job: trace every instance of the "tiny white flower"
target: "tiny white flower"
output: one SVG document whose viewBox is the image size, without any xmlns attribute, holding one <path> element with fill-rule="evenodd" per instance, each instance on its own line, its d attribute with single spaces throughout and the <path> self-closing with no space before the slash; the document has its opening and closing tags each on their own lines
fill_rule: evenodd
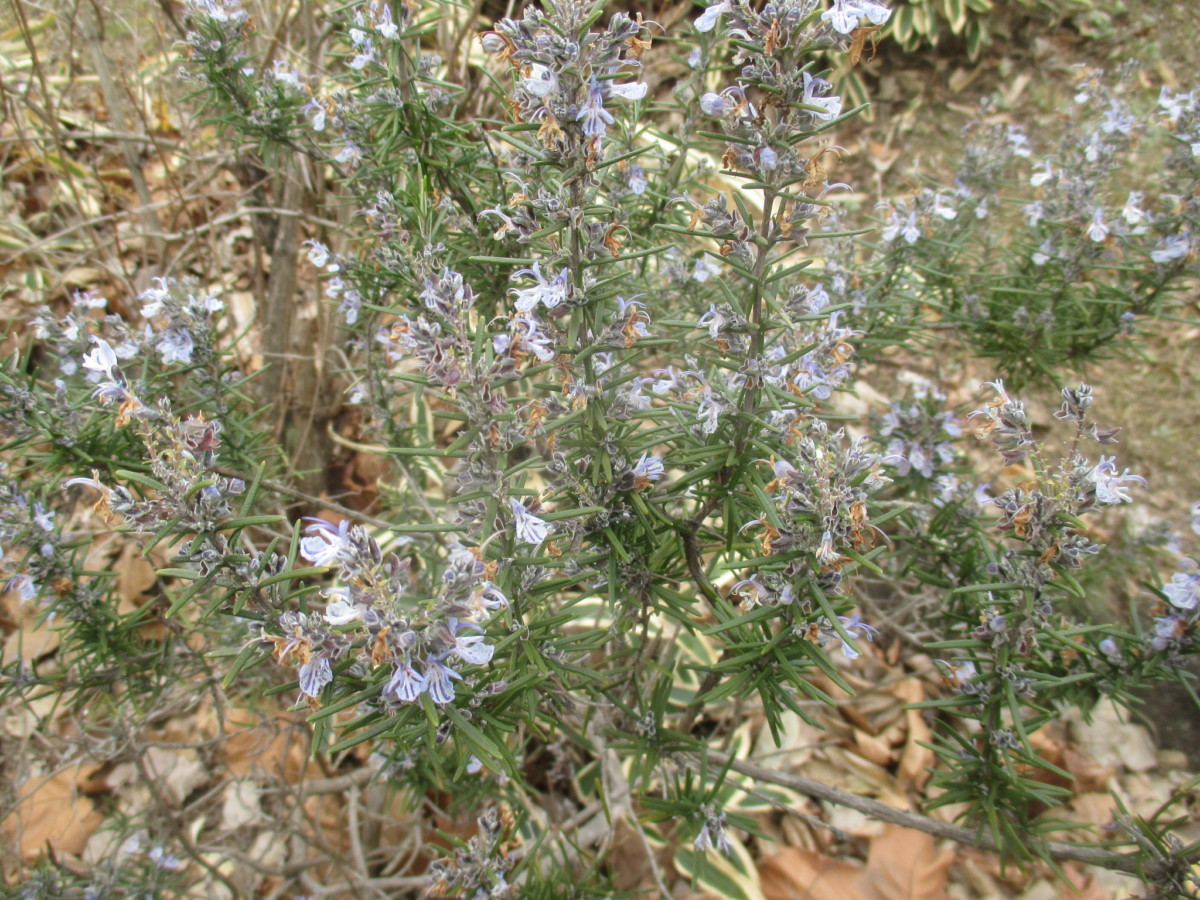
<svg viewBox="0 0 1200 900">
<path fill-rule="evenodd" d="M 701 109 L 704 114 L 717 118 L 723 118 L 733 112 L 737 105 L 732 98 L 723 93 L 707 92 L 699 100 Z"/>
<path fill-rule="evenodd" d="M 390 5 L 385 1 L 382 7 L 382 11 L 376 22 L 376 29 L 381 36 L 389 40 L 397 40 L 399 35 L 399 29 L 397 25 L 394 21 Z"/>
<path fill-rule="evenodd" d="M 335 626 L 344 625 L 361 618 L 361 612 L 356 606 L 343 599 L 338 599 L 328 604 L 323 617 L 328 624 Z"/>
<path fill-rule="evenodd" d="M 658 456 L 644 452 L 633 470 L 635 478 L 649 482 L 656 481 L 663 477 L 665 470 L 663 460 Z"/>
<path fill-rule="evenodd" d="M 1038 187 L 1050 180 L 1054 174 L 1052 167 L 1048 162 L 1043 162 L 1038 165 L 1030 179 L 1031 186 Z"/>
<path fill-rule="evenodd" d="M 118 365 L 117 357 L 111 345 L 103 339 L 93 335 L 90 339 L 97 347 L 84 355 L 83 362 L 84 368 L 107 376 L 111 378 L 113 371 Z"/>
<path fill-rule="evenodd" d="M 646 96 L 648 89 L 647 83 L 641 82 L 634 82 L 619 85 L 610 83 L 609 88 L 611 94 L 617 97 L 628 100 L 641 100 Z"/>
<path fill-rule="evenodd" d="M 1171 604 L 1177 608 L 1187 611 L 1195 609 L 1200 605 L 1200 569 L 1194 560 L 1184 557 L 1179 563 L 1181 571 L 1173 575 L 1171 582 L 1163 587 L 1163 593 Z"/>
<path fill-rule="evenodd" d="M 834 0 L 834 6 L 822 13 L 821 20 L 827 22 L 838 32 L 842 34 L 851 34 L 858 26 L 862 13 L 858 7 L 849 3 L 845 0 Z"/>
<path fill-rule="evenodd" d="M 1151 252 L 1152 261 L 1159 264 L 1164 264 L 1174 259 L 1182 258 L 1188 254 L 1190 248 L 1189 235 L 1185 232 L 1165 238 L 1159 248 Z"/>
<path fill-rule="evenodd" d="M 468 663 L 476 665 L 486 665 L 493 657 L 495 648 L 485 642 L 485 637 L 482 633 L 473 635 L 462 635 L 456 636 L 455 651 L 461 659 Z"/>
<path fill-rule="evenodd" d="M 305 246 L 309 247 L 307 254 L 309 260 L 316 268 L 324 268 L 329 260 L 330 254 L 327 247 L 321 242 L 314 240 L 304 241 Z"/>
<path fill-rule="evenodd" d="M 1126 223 L 1132 226 L 1137 224 L 1149 218 L 1148 214 L 1139 207 L 1141 203 L 1144 195 L 1141 191 L 1131 191 L 1122 211 L 1122 216 Z"/>
<path fill-rule="evenodd" d="M 826 91 L 830 89 L 830 83 L 824 79 L 814 77 L 806 70 L 803 74 L 804 92 L 801 102 L 808 106 L 821 108 L 824 112 L 812 113 L 814 118 L 820 121 L 830 121 L 834 119 L 840 114 L 842 103 L 840 96 L 817 96 L 818 91 Z"/>
<path fill-rule="evenodd" d="M 721 0 L 723 1 L 707 8 L 703 14 L 696 20 L 695 25 L 696 30 L 702 33 L 707 33 L 713 30 L 717 24 L 721 15 L 732 11 L 732 5 L 731 0 Z"/>
<path fill-rule="evenodd" d="M 553 70 L 541 64 L 534 63 L 529 66 L 529 74 L 521 79 L 520 85 L 533 96 L 539 99 L 545 98 L 558 87 L 558 76 Z"/>
</svg>

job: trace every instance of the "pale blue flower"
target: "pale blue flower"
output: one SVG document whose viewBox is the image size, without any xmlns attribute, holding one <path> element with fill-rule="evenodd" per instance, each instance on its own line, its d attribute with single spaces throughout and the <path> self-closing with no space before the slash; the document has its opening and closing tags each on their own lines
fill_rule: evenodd
<svg viewBox="0 0 1200 900">
<path fill-rule="evenodd" d="M 852 617 L 838 616 L 838 619 L 846 633 L 855 637 L 864 637 L 869 641 L 874 641 L 874 636 L 878 634 L 878 629 L 862 621 L 857 612 Z M 840 635 L 835 632 L 835 638 L 847 659 L 854 660 L 858 658 L 860 654 L 848 643 L 841 639 Z M 838 649 L 836 645 L 830 649 Z"/>
<path fill-rule="evenodd" d="M 534 62 L 529 68 L 529 74 L 521 78 L 519 85 L 534 97 L 540 99 L 544 98 L 558 87 L 558 76 L 554 71 L 546 66 Z"/>
<path fill-rule="evenodd" d="M 337 599 L 327 605 L 323 618 L 329 624 L 333 626 L 340 626 L 361 619 L 362 615 L 361 608 L 342 599 Z"/>
<path fill-rule="evenodd" d="M 637 195 L 643 195 L 648 187 L 648 183 L 640 166 L 634 164 L 630 167 L 628 184 L 631 192 Z"/>
<path fill-rule="evenodd" d="M 1150 253 L 1152 261 L 1159 264 L 1164 264 L 1174 259 L 1182 258 L 1188 254 L 1190 247 L 1189 237 L 1187 232 L 1169 236 L 1163 239 L 1158 248 Z"/>
<path fill-rule="evenodd" d="M 456 672 L 443 664 L 437 659 L 430 657 L 427 661 L 427 666 L 425 676 L 425 689 L 435 704 L 442 705 L 452 702 L 455 696 L 454 680 L 461 680 L 461 676 Z"/>
<path fill-rule="evenodd" d="M 118 365 L 117 357 L 111 345 L 102 338 L 92 335 L 89 339 L 97 346 L 83 357 L 82 365 L 90 371 L 101 374 L 111 379 L 115 378 L 114 373 Z"/>
<path fill-rule="evenodd" d="M 707 33 L 713 30 L 717 24 L 721 15 L 732 11 L 732 5 L 731 0 L 721 0 L 721 2 L 708 7 L 700 17 L 695 21 L 695 28 L 702 33 Z"/>
<path fill-rule="evenodd" d="M 332 565 L 351 551 L 348 536 L 350 525 L 349 520 L 343 519 L 337 526 L 320 518 L 307 520 L 313 523 L 305 530 L 312 536 L 301 539 L 300 553 L 308 560 L 319 566 Z"/>
<path fill-rule="evenodd" d="M 317 698 L 324 686 L 328 684 L 333 678 L 332 668 L 328 659 L 324 657 L 315 657 L 308 662 L 302 665 L 299 671 L 299 686 L 302 693 L 310 697 Z"/>
<path fill-rule="evenodd" d="M 415 702 L 420 695 L 425 691 L 427 684 L 426 676 L 419 673 L 412 667 L 410 659 L 406 656 L 397 666 L 383 691 L 384 699 L 394 702 Z"/>
<path fill-rule="evenodd" d="M 663 460 L 656 455 L 643 453 L 637 464 L 634 466 L 633 473 L 636 479 L 652 482 L 661 479 L 665 473 Z"/>
<path fill-rule="evenodd" d="M 1187 611 L 1195 610 L 1200 603 L 1200 568 L 1193 559 L 1185 557 L 1179 563 L 1181 571 L 1176 573 L 1172 577 L 1171 582 L 1163 587 L 1163 593 L 1171 604 L 1177 608 Z"/>
<path fill-rule="evenodd" d="M 532 267 L 519 270 L 512 274 L 514 280 L 522 275 L 535 278 L 536 284 L 527 288 L 509 290 L 516 298 L 515 305 L 518 312 L 529 313 L 540 303 L 548 309 L 553 309 L 566 299 L 569 285 L 569 270 L 564 267 L 554 279 L 547 280 L 541 271 L 539 263 L 535 262 Z"/>
<path fill-rule="evenodd" d="M 1150 218 L 1146 212 L 1141 209 L 1140 205 L 1144 198 L 1143 192 L 1139 191 L 1131 191 L 1125 204 L 1122 210 L 1122 216 L 1128 225 L 1134 226 Z"/>
<path fill-rule="evenodd" d="M 820 121 L 830 121 L 837 117 L 841 110 L 842 102 L 840 96 L 824 96 L 832 87 L 830 83 L 824 79 L 813 76 L 806 70 L 803 74 L 804 92 L 801 102 L 804 106 L 820 108 L 821 112 L 812 112 L 813 117 Z"/>
<path fill-rule="evenodd" d="M 879 0 L 834 0 L 834 6 L 822 14 L 821 19 L 828 22 L 837 32 L 848 35 L 857 29 L 862 18 L 866 17 L 871 24 L 877 26 L 884 24 L 890 16 L 891 10 Z"/>
<path fill-rule="evenodd" d="M 1132 501 L 1126 488 L 1121 486 L 1127 483 L 1133 483 L 1145 487 L 1147 483 L 1143 477 L 1131 474 L 1127 468 L 1118 476 L 1114 456 L 1106 457 L 1102 455 L 1099 462 L 1090 472 L 1090 479 L 1095 485 L 1097 502 L 1103 505 L 1118 505 Z"/>
<path fill-rule="evenodd" d="M 509 503 L 514 519 L 514 526 L 516 537 L 520 542 L 537 545 L 546 540 L 550 530 L 550 524 L 529 512 L 527 508 L 518 500 L 510 497 Z"/>
<path fill-rule="evenodd" d="M 194 347 L 194 342 L 189 332 L 184 328 L 173 328 L 164 332 L 156 345 L 164 363 L 169 365 L 174 363 L 191 364 Z"/>
<path fill-rule="evenodd" d="M 494 652 L 494 647 L 486 643 L 482 628 L 474 623 L 459 620 L 452 617 L 447 620 L 450 632 L 455 641 L 454 652 L 466 662 L 476 665 L 485 665 L 492 659 Z M 460 634 L 465 629 L 475 630 L 476 634 Z"/>
<path fill-rule="evenodd" d="M 603 107 L 603 87 L 593 74 L 589 79 L 587 98 L 577 114 L 576 119 L 583 122 L 582 130 L 584 135 L 591 138 L 603 138 L 606 133 L 606 126 L 615 122 L 614 117 Z"/>
<path fill-rule="evenodd" d="M 711 339 L 716 340 L 722 329 L 728 324 L 725 316 L 714 304 L 710 304 L 709 311 L 702 315 L 698 321 L 698 327 L 707 328 Z"/>
</svg>

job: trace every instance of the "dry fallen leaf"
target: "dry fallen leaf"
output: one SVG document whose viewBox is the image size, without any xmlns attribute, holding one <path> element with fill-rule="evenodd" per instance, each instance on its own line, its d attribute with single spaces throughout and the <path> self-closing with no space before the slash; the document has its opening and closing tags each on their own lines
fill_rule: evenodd
<svg viewBox="0 0 1200 900">
<path fill-rule="evenodd" d="M 117 575 L 117 587 L 122 605 L 121 612 L 128 612 L 145 602 L 143 596 L 155 583 L 156 577 L 154 568 L 133 544 L 127 544 L 112 564 L 112 569 Z"/>
<path fill-rule="evenodd" d="M 938 851 L 935 840 L 931 835 L 890 824 L 881 836 L 871 841 L 868 857 L 867 872 L 874 897 L 880 900 L 942 900 L 946 895 L 947 872 L 954 859 L 954 850 L 949 848 Z"/>
<path fill-rule="evenodd" d="M 859 754 L 870 761 L 879 765 L 887 766 L 893 761 L 894 753 L 886 742 L 859 729 L 854 730 L 854 740 Z"/>
<path fill-rule="evenodd" d="M 74 768 L 61 771 L 51 776 L 34 776 L 17 789 L 21 800 L 12 814 L 5 818 L 0 828 L 18 838 L 21 856 L 27 859 L 35 858 L 49 846 L 60 852 L 77 855 L 82 852 L 90 836 L 99 826 L 103 818 L 90 799 L 80 792 L 78 784 L 94 775 L 97 766 L 86 769 Z"/>
<path fill-rule="evenodd" d="M 932 750 L 922 745 L 932 742 L 933 737 L 932 732 L 919 711 L 914 709 L 908 709 L 904 712 L 907 729 L 907 738 L 900 759 L 898 778 L 902 785 L 923 786 L 929 777 L 928 768 L 935 764 L 935 756 Z M 926 699 L 923 683 L 917 678 L 907 678 L 897 683 L 893 688 L 893 692 L 908 704 L 919 703 Z"/>
<path fill-rule="evenodd" d="M 240 731 L 233 734 L 222 744 L 222 753 L 231 775 L 236 777 L 275 778 L 282 774 L 289 783 L 297 783 L 304 772 L 307 754 L 303 739 L 284 718 L 265 721 L 253 729 Z"/>
<path fill-rule="evenodd" d="M 1157 763 L 1157 754 L 1154 742 L 1146 727 L 1128 722 L 1128 715 L 1111 703 L 1101 703 L 1091 711 L 1091 722 L 1084 722 L 1076 712 L 1068 718 L 1071 735 L 1079 751 L 1100 767 L 1116 769 L 1122 767 L 1131 772 L 1143 772 L 1153 769 Z"/>
<path fill-rule="evenodd" d="M 769 900 L 865 900 L 865 895 L 861 893 L 863 870 L 859 865 L 799 848 L 786 848 L 781 852 L 762 861 L 758 866 L 763 895 Z"/>
<path fill-rule="evenodd" d="M 929 835 L 889 824 L 880 835 L 872 839 L 866 866 L 798 848 L 790 848 L 760 863 L 759 870 L 764 896 L 769 900 L 945 900 L 948 869 L 955 858 L 953 849 L 937 850 L 935 839 Z"/>
</svg>

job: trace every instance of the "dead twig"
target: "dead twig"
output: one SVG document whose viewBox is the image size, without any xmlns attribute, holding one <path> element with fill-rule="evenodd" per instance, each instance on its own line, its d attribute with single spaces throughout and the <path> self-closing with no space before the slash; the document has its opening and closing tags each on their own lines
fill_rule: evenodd
<svg viewBox="0 0 1200 900">
<path fill-rule="evenodd" d="M 734 771 L 760 781 L 787 788 L 808 796 L 852 809 L 878 820 L 898 825 L 979 849 L 997 851 L 1001 849 L 988 831 L 970 829 L 936 820 L 920 814 L 897 808 L 867 797 L 857 795 L 806 777 L 783 773 L 752 763 L 733 760 L 726 754 L 710 750 L 707 754 L 709 762 L 721 766 L 727 765 Z M 1113 852 L 1099 848 L 1078 846 L 1049 840 L 1040 846 L 1030 842 L 1028 850 L 1056 862 L 1078 862 L 1114 871 L 1135 875 L 1141 875 L 1145 860 L 1139 854 Z M 1200 860 L 1200 847 L 1193 847 L 1181 857 L 1178 862 L 1190 864 Z"/>
</svg>

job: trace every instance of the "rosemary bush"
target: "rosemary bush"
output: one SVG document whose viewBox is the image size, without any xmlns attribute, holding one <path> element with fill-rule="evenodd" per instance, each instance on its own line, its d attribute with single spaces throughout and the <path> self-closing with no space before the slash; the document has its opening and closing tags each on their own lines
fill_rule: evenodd
<svg viewBox="0 0 1200 900">
<path fill-rule="evenodd" d="M 2 690 L 12 699 L 55 693 L 90 713 L 87 729 L 118 736 L 161 680 L 205 678 L 290 695 L 312 726 L 312 755 L 342 763 L 367 747 L 371 772 L 413 800 L 443 790 L 480 828 L 427 867 L 431 896 L 610 896 L 612 834 L 623 822 L 647 848 L 671 848 L 673 873 L 652 865 L 656 892 L 678 873 L 735 897 L 756 826 L 740 712 L 752 706 L 776 741 L 793 715 L 815 724 L 809 702 L 835 703 L 813 676 L 853 692 L 842 671 L 874 644 L 911 639 L 940 658 L 947 689 L 923 708 L 936 724 L 936 804 L 961 804 L 962 834 L 1017 861 L 1078 858 L 1146 876 L 1162 897 L 1186 893 L 1193 851 L 1172 838 L 1170 809 L 1151 822 L 1123 815 L 1100 849 L 1052 844 L 1059 770 L 1034 748 L 1030 735 L 1070 709 L 1135 702 L 1133 690 L 1157 680 L 1188 681 L 1185 659 L 1196 651 L 1200 572 L 1186 557 L 1163 585 L 1164 555 L 1140 558 L 1144 583 L 1126 621 L 1090 621 L 1077 574 L 1101 551 L 1098 522 L 1146 485 L 1111 456 L 1117 430 L 1094 420 L 1089 386 L 1064 386 L 1057 421 L 1036 422 L 1013 390 L 1034 380 L 1070 382 L 1080 365 L 1135 340 L 1140 318 L 1175 314 L 1175 291 L 1197 276 L 1195 230 L 1200 217 L 1200 95 L 1165 92 L 1152 109 L 1089 74 L 1056 147 L 985 115 L 968 130 L 966 155 L 950 186 L 941 175 L 869 212 L 825 170 L 837 130 L 852 116 L 821 67 L 851 55 L 890 12 L 880 0 L 791 0 L 763 6 L 724 0 L 671 27 L 577 0 L 555 0 L 494 23 L 454 60 L 435 53 L 436 31 L 463 19 L 454 5 L 367 4 L 329 11 L 329 39 L 305 49 L 320 71 L 298 71 L 230 0 L 189 5 L 184 72 L 204 112 L 265 172 L 304 160 L 328 186 L 326 223 L 351 210 L 346 228 L 275 243 L 319 275 L 338 337 L 310 362 L 344 406 L 345 442 L 388 461 L 376 506 L 364 513 L 289 486 L 287 436 L 270 428 L 279 382 L 244 369 L 247 339 L 226 326 L 222 300 L 196 284 L 163 278 L 141 298 L 141 317 L 104 314 L 104 298 L 79 294 L 68 310 L 38 312 L 28 350 L 4 368 L 6 466 L 0 518 L 12 586 L 63 632 L 69 667 L 50 677 L 9 664 Z M 969 414 L 926 377 L 865 419 L 839 403 L 877 358 L 904 344 L 932 377 L 932 355 L 953 352 L 984 358 L 997 376 Z M 161 556 L 158 602 L 120 614 L 111 577 L 83 566 L 90 539 L 106 522 L 138 535 Z M 86 888 L 103 897 L 118 869 L 186 882 L 188 859 L 135 852 Z M 263 341 L 287 348 L 288 321 L 260 320 Z M 1127 185 L 1135 152 L 1151 174 Z M 147 622 L 167 623 L 160 642 L 145 640 Z"/>
</svg>

